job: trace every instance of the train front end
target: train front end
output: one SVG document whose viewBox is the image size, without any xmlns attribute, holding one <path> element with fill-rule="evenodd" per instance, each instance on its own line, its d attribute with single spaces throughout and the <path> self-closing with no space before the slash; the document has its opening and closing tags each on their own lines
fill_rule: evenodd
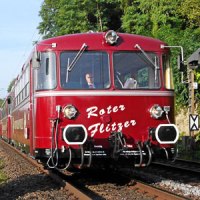
<svg viewBox="0 0 200 200">
<path fill-rule="evenodd" d="M 174 123 L 174 96 L 171 69 L 169 65 L 169 52 L 160 47 L 165 44 L 161 41 L 150 38 L 135 35 L 125 34 L 118 34 L 113 31 L 109 31 L 106 33 L 96 33 L 78 34 L 49 39 L 38 44 L 36 55 L 38 64 L 33 65 L 34 82 L 33 109 L 34 156 L 47 164 L 48 167 L 53 168 L 58 167 L 66 169 L 72 166 L 77 166 L 78 168 L 94 166 L 109 165 L 119 165 L 124 164 L 133 167 L 147 166 L 151 163 L 152 159 L 161 156 L 169 159 L 173 157 L 175 153 L 174 148 L 179 136 L 178 130 Z"/>
</svg>

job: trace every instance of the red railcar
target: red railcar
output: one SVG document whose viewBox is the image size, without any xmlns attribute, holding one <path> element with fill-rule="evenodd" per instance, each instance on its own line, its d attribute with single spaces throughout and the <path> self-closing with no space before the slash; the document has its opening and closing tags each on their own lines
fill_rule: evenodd
<svg viewBox="0 0 200 200">
<path fill-rule="evenodd" d="M 0 138 L 2 138 L 2 109 L 0 107 Z"/>
<path fill-rule="evenodd" d="M 140 166 L 149 165 L 152 159 L 164 154 L 168 157 L 173 156 L 175 143 L 178 139 L 179 134 L 174 122 L 174 96 L 171 69 L 169 65 L 169 50 L 160 47 L 166 44 L 159 40 L 137 35 L 117 33 L 109 31 L 105 33 L 90 33 L 66 35 L 45 40 L 38 43 L 23 68 L 16 81 L 12 92 L 14 93 L 11 104 L 12 126 L 11 130 L 12 143 L 19 146 L 26 152 L 45 163 L 50 167 L 67 167 L 74 165 L 81 167 L 104 163 L 120 164 L 125 163 L 131 166 Z"/>
<path fill-rule="evenodd" d="M 5 141 L 10 142 L 11 140 L 11 127 L 12 129 L 11 120 L 11 107 L 10 96 L 8 96 L 5 100 L 1 106 L 0 117 L 0 135 Z"/>
</svg>

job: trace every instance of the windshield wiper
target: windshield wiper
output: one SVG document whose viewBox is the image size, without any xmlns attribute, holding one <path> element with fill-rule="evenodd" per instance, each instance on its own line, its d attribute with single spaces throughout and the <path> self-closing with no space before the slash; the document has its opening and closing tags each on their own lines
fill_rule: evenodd
<svg viewBox="0 0 200 200">
<path fill-rule="evenodd" d="M 84 43 L 79 51 L 70 64 L 69 65 L 69 61 L 68 63 L 67 70 L 70 71 L 71 71 L 81 56 L 87 47 L 88 46 Z"/>
<path fill-rule="evenodd" d="M 67 70 L 66 75 L 66 82 L 68 82 L 68 73 L 71 72 L 71 71 L 81 56 L 85 50 L 88 46 L 88 45 L 84 43 L 77 54 L 74 58 L 70 64 L 70 58 L 68 58 Z"/>
<path fill-rule="evenodd" d="M 145 54 L 145 51 L 137 44 L 136 43 L 135 48 L 138 48 L 149 62 L 154 66 L 154 71 L 155 69 L 154 73 L 155 71 L 155 81 L 157 81 L 157 75 L 158 77 L 157 70 L 159 70 L 160 69 L 158 65 L 157 66 L 157 61 L 155 56 L 155 63 L 153 63 L 153 62 L 149 56 L 148 56 L 146 52 Z"/>
<path fill-rule="evenodd" d="M 151 59 L 145 52 L 137 43 L 135 46 L 135 48 L 137 48 L 142 52 L 145 57 L 155 68 L 155 70 L 161 69 L 157 66 L 157 64 L 155 61 L 155 65 Z"/>
</svg>

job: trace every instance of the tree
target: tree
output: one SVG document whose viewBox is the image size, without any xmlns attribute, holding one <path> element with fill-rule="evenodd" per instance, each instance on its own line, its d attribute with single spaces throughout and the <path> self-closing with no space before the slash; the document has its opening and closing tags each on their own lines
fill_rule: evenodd
<svg viewBox="0 0 200 200">
<path fill-rule="evenodd" d="M 185 58 L 186 58 L 199 46 L 200 40 L 199 36 L 200 32 L 199 28 L 200 18 L 199 11 L 199 7 L 194 5 L 200 5 L 199 0 L 181 0 L 173 1 L 175 0 L 154 0 L 150 1 L 142 0 L 135 0 L 131 1 L 127 0 L 121 0 L 124 6 L 124 14 L 122 17 L 122 26 L 125 32 L 127 32 L 149 36 L 151 36 L 163 40 L 171 46 L 183 46 L 184 50 Z M 172 59 L 171 63 L 173 67 L 174 75 L 175 87 L 175 91 L 177 96 L 176 100 L 179 105 L 187 105 L 188 101 L 188 92 L 187 85 L 182 84 L 180 78 L 181 76 L 179 72 L 176 67 L 176 56 L 174 56 L 174 59 Z M 178 54 L 177 50 L 172 50 L 174 55 Z"/>
<path fill-rule="evenodd" d="M 109 29 L 119 30 L 121 26 L 121 19 L 122 11 L 119 6 L 119 0 L 96 0 L 92 1 L 88 0 L 61 0 L 57 1 L 53 0 L 45 0 L 41 8 L 40 15 L 43 21 L 38 25 L 39 33 L 44 35 L 44 38 L 48 38 L 50 37 L 72 33 L 85 32 L 90 30 L 97 31 L 105 31 Z"/>
<path fill-rule="evenodd" d="M 176 28 L 180 28 L 181 24 L 181 20 L 177 17 L 175 17 L 176 13 L 176 9 L 179 5 L 180 4 L 180 0 L 176 1 L 172 0 L 165 1 L 167 0 L 154 0 L 150 1 L 142 0 L 134 0 L 134 1 L 126 3 L 126 7 L 124 9 L 124 14 L 122 17 L 122 26 L 125 31 L 131 33 L 140 34 L 154 37 L 158 38 L 161 31 L 161 36 L 164 28 L 167 32 L 170 29 Z"/>
<path fill-rule="evenodd" d="M 178 10 L 179 10 L 179 14 L 180 12 L 185 18 L 186 23 L 187 21 L 188 26 L 192 27 L 196 27 L 199 28 L 200 26 L 200 11 L 199 9 L 200 5 L 200 1 L 198 0 L 186 0 L 182 1 L 181 5 Z"/>
<path fill-rule="evenodd" d="M 149 1 L 143 0 L 93 0 L 95 1 L 87 0 L 44 0 L 40 13 L 42 20 L 38 28 L 41 34 L 43 34 L 45 38 L 71 33 L 86 32 L 90 30 L 97 31 L 104 31 L 111 29 L 118 31 L 144 35 L 154 37 L 164 41 L 171 46 L 176 45 L 183 46 L 185 58 L 186 58 L 199 47 L 200 39 L 200 13 L 199 9 L 200 5 L 200 0 L 153 0 Z M 183 85 L 180 80 L 180 74 L 176 67 L 176 57 L 175 55 L 171 62 L 173 67 L 175 84 L 175 91 L 177 95 L 177 102 L 181 105 L 186 105 L 188 100 L 187 85 Z M 178 50 L 171 50 L 174 55 L 178 54 Z M 195 74 L 199 75 L 200 71 Z"/>
<path fill-rule="evenodd" d="M 43 4 L 42 5 L 41 9 L 39 13 L 39 15 L 42 19 L 42 23 L 41 21 L 38 27 L 39 31 L 40 34 L 44 35 L 44 38 L 52 37 L 57 35 L 57 31 L 59 27 L 57 26 L 56 21 L 58 11 L 60 8 L 60 0 L 44 0 Z"/>
<path fill-rule="evenodd" d="M 10 93 L 14 84 L 16 79 L 14 78 L 10 83 L 8 87 L 7 92 Z"/>
<path fill-rule="evenodd" d="M 0 109 L 4 101 L 4 99 L 0 99 Z"/>
</svg>

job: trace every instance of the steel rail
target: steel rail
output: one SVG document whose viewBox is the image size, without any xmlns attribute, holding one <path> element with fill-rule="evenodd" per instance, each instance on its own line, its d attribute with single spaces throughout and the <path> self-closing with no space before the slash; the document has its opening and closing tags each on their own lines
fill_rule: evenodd
<svg viewBox="0 0 200 200">
<path fill-rule="evenodd" d="M 64 188 L 67 191 L 71 193 L 77 198 L 83 200 L 92 200 L 92 198 L 91 198 L 81 191 L 74 186 L 70 183 L 64 180 L 58 176 L 50 170 L 43 169 L 45 168 L 35 160 L 32 158 L 23 153 L 19 150 L 5 142 L 6 141 L 0 140 L 0 144 L 2 145 L 6 145 L 6 146 L 14 151 L 19 155 L 29 162 L 30 164 L 35 166 L 39 171 L 47 175 L 54 181 Z"/>
</svg>

